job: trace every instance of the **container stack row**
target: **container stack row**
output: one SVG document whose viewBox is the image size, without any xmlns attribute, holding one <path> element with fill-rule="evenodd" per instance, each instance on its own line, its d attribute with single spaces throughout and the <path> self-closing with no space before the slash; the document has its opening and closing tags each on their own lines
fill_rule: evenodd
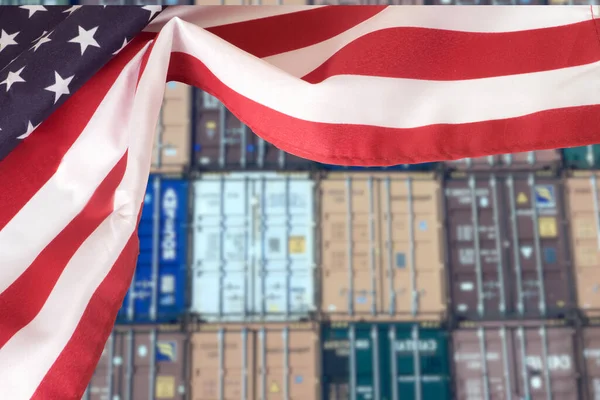
<svg viewBox="0 0 600 400">
<path fill-rule="evenodd" d="M 594 399 L 600 395 L 600 276 L 596 273 L 600 249 L 598 187 L 599 146 L 552 151 L 542 151 L 391 168 L 348 168 L 317 164 L 286 153 L 259 139 L 211 95 L 169 82 L 157 130 L 152 169 L 139 227 L 140 253 L 135 275 L 85 398 L 92 400 L 133 399 L 278 399 L 335 400 L 358 399 Z"/>
</svg>

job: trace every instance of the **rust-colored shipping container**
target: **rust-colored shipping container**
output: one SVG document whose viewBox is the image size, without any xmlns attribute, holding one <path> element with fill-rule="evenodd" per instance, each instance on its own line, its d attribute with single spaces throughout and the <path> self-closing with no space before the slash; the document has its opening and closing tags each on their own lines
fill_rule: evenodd
<svg viewBox="0 0 600 400">
<path fill-rule="evenodd" d="M 578 305 L 582 313 L 589 317 L 600 316 L 600 276 L 598 272 L 600 267 L 600 224 L 599 187 L 600 173 L 589 171 L 574 171 L 571 177 L 566 179 L 566 190 L 568 217 L 570 227 L 571 247 L 573 255 L 572 257 Z"/>
<path fill-rule="evenodd" d="M 181 331 L 179 327 L 162 326 L 156 329 L 146 326 L 133 326 L 129 327 L 116 327 L 108 340 L 90 383 L 83 398 L 85 400 L 112 400 L 116 399 L 155 400 L 163 399 L 182 400 L 187 399 L 188 385 L 188 362 L 187 335 Z"/>
<path fill-rule="evenodd" d="M 439 320 L 445 316 L 447 307 L 446 284 L 444 263 L 441 185 L 432 173 L 357 173 L 330 173 L 321 181 L 320 190 L 321 214 L 321 306 L 325 319 L 350 321 L 401 320 Z"/>
<path fill-rule="evenodd" d="M 247 325 L 200 325 L 197 332 L 191 334 L 192 372 L 191 376 L 192 400 L 260 400 L 320 400 L 319 365 L 320 346 L 318 325 L 314 323 L 293 324 Z"/>
<path fill-rule="evenodd" d="M 573 287 L 568 253 L 562 196 L 562 181 L 542 171 L 522 174 L 508 173 L 477 174 L 457 173 L 445 183 L 446 215 L 452 309 L 458 319 L 530 318 L 561 318 L 574 309 Z"/>
<path fill-rule="evenodd" d="M 175 174 L 179 174 L 185 171 L 190 166 L 191 146 L 191 90 L 189 86 L 176 82 L 170 82 L 166 85 L 164 98 L 157 126 L 152 156 L 151 173 Z"/>
<path fill-rule="evenodd" d="M 600 320 L 597 318 L 587 319 L 586 325 L 579 329 L 579 344 L 578 353 L 581 354 L 582 380 L 582 384 L 583 400 L 595 400 L 600 398 Z"/>
<path fill-rule="evenodd" d="M 246 125 L 241 123 L 219 100 L 207 93 L 198 90 L 195 95 L 196 113 L 196 125 L 194 137 L 194 167 L 200 170 L 244 169 L 307 169 L 315 165 L 312 161 L 294 156 L 279 149 L 257 136 Z"/>
<path fill-rule="evenodd" d="M 574 328 L 567 326 L 564 321 L 547 321 L 544 325 L 534 321 L 522 322 L 507 321 L 469 324 L 468 328 L 464 327 L 453 332 L 453 354 L 455 393 L 455 400 L 488 400 L 529 399 L 580 400 L 578 359 L 575 344 L 577 340 Z"/>
<path fill-rule="evenodd" d="M 534 151 L 510 154 L 496 155 L 472 158 L 467 158 L 445 162 L 447 167 L 459 170 L 479 171 L 492 170 L 528 170 L 556 169 L 560 166 L 561 160 L 561 154 L 559 150 L 541 150 L 539 151 Z"/>
</svg>

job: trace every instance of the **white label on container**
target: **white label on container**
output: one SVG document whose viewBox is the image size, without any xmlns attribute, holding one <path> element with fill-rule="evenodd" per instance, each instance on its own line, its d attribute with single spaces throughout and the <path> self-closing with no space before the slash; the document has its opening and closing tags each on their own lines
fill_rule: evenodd
<svg viewBox="0 0 600 400">
<path fill-rule="evenodd" d="M 531 384 L 531 387 L 534 389 L 540 389 L 542 386 L 542 380 L 540 377 L 536 376 L 535 376 L 530 379 Z"/>
<path fill-rule="evenodd" d="M 473 227 L 470 225 L 460 225 L 458 226 L 457 227 L 457 232 L 458 240 L 461 241 L 472 241 L 473 239 Z"/>
<path fill-rule="evenodd" d="M 141 345 L 139 346 L 138 347 L 138 355 L 141 357 L 146 357 L 148 353 L 148 350 L 146 346 L 145 345 Z"/>
<path fill-rule="evenodd" d="M 172 157 L 177 155 L 177 149 L 174 147 L 168 147 L 164 149 L 164 155 L 167 156 Z"/>
<path fill-rule="evenodd" d="M 167 274 L 162 276 L 161 281 L 161 292 L 164 293 L 174 293 L 175 291 L 175 276 L 171 274 Z"/>
<path fill-rule="evenodd" d="M 461 304 L 457 305 L 457 310 L 461 312 L 464 312 L 468 310 L 468 306 L 465 304 Z"/>
<path fill-rule="evenodd" d="M 178 393 L 181 394 L 185 394 L 186 390 L 185 391 L 185 386 L 183 385 L 179 385 L 178 388 Z"/>
<path fill-rule="evenodd" d="M 199 159 L 201 165 L 207 165 L 211 163 L 211 159 L 208 157 L 201 157 L 200 160 Z"/>
<path fill-rule="evenodd" d="M 328 306 L 328 310 L 332 312 L 336 311 L 337 309 L 337 307 L 335 305 L 331 304 Z"/>
<path fill-rule="evenodd" d="M 118 366 L 122 365 L 123 361 L 122 357 L 118 356 L 117 356 L 113 358 L 113 365 Z"/>
<path fill-rule="evenodd" d="M 488 207 L 489 203 L 488 198 L 486 197 L 481 197 L 480 200 L 480 206 L 484 208 Z"/>
<path fill-rule="evenodd" d="M 471 282 L 462 282 L 460 285 L 460 289 L 463 291 L 472 291 L 474 288 L 474 284 Z"/>
<path fill-rule="evenodd" d="M 120 397 L 120 395 L 116 394 L 118 395 L 113 395 L 112 400 L 118 400 L 122 399 Z"/>
<path fill-rule="evenodd" d="M 474 249 L 470 248 L 466 248 L 465 250 L 464 248 L 459 250 L 459 261 L 461 265 L 473 265 L 475 262 L 475 253 Z"/>
</svg>

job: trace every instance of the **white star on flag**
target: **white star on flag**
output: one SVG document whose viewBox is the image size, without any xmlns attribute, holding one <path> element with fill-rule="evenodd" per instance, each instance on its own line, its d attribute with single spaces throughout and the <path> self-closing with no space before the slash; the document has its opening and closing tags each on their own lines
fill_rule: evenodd
<svg viewBox="0 0 600 400">
<path fill-rule="evenodd" d="M 122 45 L 118 50 L 111 54 L 116 55 L 126 47 L 128 43 L 127 39 L 125 38 Z"/>
<path fill-rule="evenodd" d="M 31 134 L 35 129 L 41 125 L 42 124 L 39 124 L 35 126 L 32 125 L 31 121 L 29 121 L 28 124 L 26 132 L 22 135 L 17 137 L 19 139 L 24 139 L 31 135 Z"/>
<path fill-rule="evenodd" d="M 68 78 L 64 79 L 55 71 L 55 84 L 54 84 L 44 89 L 55 93 L 55 99 L 54 103 L 56 103 L 62 95 L 66 94 L 70 94 L 68 87 L 74 77 L 74 75 Z"/>
<path fill-rule="evenodd" d="M 36 12 L 41 11 L 47 11 L 47 10 L 44 6 L 38 5 L 28 5 L 24 6 L 20 6 L 21 9 L 25 9 L 29 11 L 29 15 L 28 18 L 31 18 Z"/>
<path fill-rule="evenodd" d="M 20 75 L 24 69 L 26 67 L 22 67 L 21 69 L 15 72 L 9 72 L 7 77 L 4 81 L 0 82 L 0 86 L 1 84 L 5 84 L 7 85 L 6 89 L 7 93 L 11 87 L 14 83 L 22 82 L 26 82 Z"/>
<path fill-rule="evenodd" d="M 161 12 L 163 7 L 161 6 L 145 6 L 141 8 L 143 9 L 150 12 L 149 20 L 152 19 L 155 14 Z"/>
<path fill-rule="evenodd" d="M 13 34 L 8 34 L 3 30 L 1 31 L 0 40 L 0 52 L 6 48 L 6 47 L 11 45 L 15 45 L 18 43 L 13 39 L 21 32 L 17 32 Z"/>
<path fill-rule="evenodd" d="M 63 13 L 69 13 L 69 16 L 74 12 L 78 10 L 78 9 L 82 7 L 81 5 L 74 5 L 68 9 L 63 11 Z"/>
<path fill-rule="evenodd" d="M 88 46 L 92 46 L 100 48 L 100 46 L 93 37 L 99 27 L 95 27 L 89 30 L 85 30 L 80 26 L 78 27 L 79 35 L 69 41 L 69 43 L 76 43 L 80 44 L 81 48 L 81 54 L 83 55 Z"/>
<path fill-rule="evenodd" d="M 49 39 L 49 36 L 54 32 L 47 33 L 47 31 L 44 31 L 41 36 L 37 39 L 35 41 L 35 45 L 30 48 L 34 49 L 34 52 L 43 44 L 51 41 L 51 39 Z"/>
</svg>

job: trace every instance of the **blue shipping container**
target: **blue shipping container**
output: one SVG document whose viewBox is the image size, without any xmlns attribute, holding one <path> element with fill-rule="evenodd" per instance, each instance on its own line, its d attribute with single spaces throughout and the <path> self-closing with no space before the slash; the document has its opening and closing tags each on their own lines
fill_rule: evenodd
<svg viewBox="0 0 600 400">
<path fill-rule="evenodd" d="M 138 231 L 140 243 L 140 252 L 133 281 L 117 318 L 117 323 L 130 323 L 169 322 L 176 321 L 186 308 L 186 295 L 188 240 L 187 229 L 188 203 L 188 182 L 184 180 L 160 178 L 151 174 L 147 188 Z M 158 238 L 158 265 L 153 267 L 153 242 Z M 160 203 L 156 205 L 155 198 L 160 191 Z M 160 215 L 157 226 L 155 226 L 155 215 Z M 153 274 L 157 275 L 156 281 L 153 280 Z M 154 209 L 158 205 L 158 213 Z"/>
</svg>

